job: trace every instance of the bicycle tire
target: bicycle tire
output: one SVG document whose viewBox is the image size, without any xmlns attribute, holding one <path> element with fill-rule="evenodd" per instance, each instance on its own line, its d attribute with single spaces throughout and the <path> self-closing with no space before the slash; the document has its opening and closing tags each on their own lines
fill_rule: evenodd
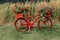
<svg viewBox="0 0 60 40">
<path fill-rule="evenodd" d="M 16 29 L 17 30 L 21 32 L 22 32 L 27 29 L 27 27 L 28 21 L 26 19 L 22 18 L 18 18 L 14 23 L 14 25 Z M 21 24 L 22 24 L 22 25 L 21 26 Z"/>
<path fill-rule="evenodd" d="M 48 22 L 45 22 L 46 24 L 43 23 L 43 21 L 40 21 L 39 19 L 38 23 L 38 27 L 40 30 L 44 29 L 42 26 L 45 25 L 43 26 L 47 25 L 47 24 L 49 21 L 49 25 L 48 29 L 52 29 L 52 21 L 49 17 L 48 21 Z M 43 25 L 41 26 L 41 22 L 42 22 Z"/>
</svg>

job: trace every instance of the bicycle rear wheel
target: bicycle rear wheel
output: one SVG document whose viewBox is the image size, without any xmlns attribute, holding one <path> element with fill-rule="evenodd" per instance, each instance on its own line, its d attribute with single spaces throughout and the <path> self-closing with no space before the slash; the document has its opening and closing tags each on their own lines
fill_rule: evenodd
<svg viewBox="0 0 60 40">
<path fill-rule="evenodd" d="M 28 21 L 27 20 L 23 18 L 20 18 L 16 20 L 14 24 L 16 29 L 17 30 L 21 32 L 25 31 L 27 29 L 27 25 Z"/>
<path fill-rule="evenodd" d="M 39 21 L 38 24 L 38 28 L 41 29 L 52 29 L 52 20 L 50 19 L 48 19 L 44 21 Z"/>
</svg>

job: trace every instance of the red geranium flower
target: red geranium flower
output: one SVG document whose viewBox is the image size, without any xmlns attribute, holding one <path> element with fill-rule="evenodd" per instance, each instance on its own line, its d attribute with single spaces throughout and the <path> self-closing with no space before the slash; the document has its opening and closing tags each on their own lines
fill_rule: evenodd
<svg viewBox="0 0 60 40">
<path fill-rule="evenodd" d="M 16 3 L 14 6 L 15 7 L 17 7 Z"/>
<path fill-rule="evenodd" d="M 16 12 L 16 10 L 13 10 L 13 12 Z"/>
<path fill-rule="evenodd" d="M 25 10 L 25 8 L 20 8 L 20 10 Z"/>
</svg>

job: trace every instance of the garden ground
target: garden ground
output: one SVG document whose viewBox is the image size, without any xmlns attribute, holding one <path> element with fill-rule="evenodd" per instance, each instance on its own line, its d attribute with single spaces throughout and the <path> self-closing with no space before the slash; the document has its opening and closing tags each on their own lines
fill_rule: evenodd
<svg viewBox="0 0 60 40">
<path fill-rule="evenodd" d="M 57 23 L 58 24 L 54 23 L 53 26 L 54 27 L 50 30 L 45 30 L 47 29 L 41 30 L 37 29 L 39 28 L 32 29 L 30 33 L 26 32 L 28 31 L 22 32 L 20 32 L 16 31 L 16 30 L 12 24 L 8 25 L 5 25 L 1 26 L 0 31 L 0 40 L 60 40 L 60 25 Z"/>
</svg>

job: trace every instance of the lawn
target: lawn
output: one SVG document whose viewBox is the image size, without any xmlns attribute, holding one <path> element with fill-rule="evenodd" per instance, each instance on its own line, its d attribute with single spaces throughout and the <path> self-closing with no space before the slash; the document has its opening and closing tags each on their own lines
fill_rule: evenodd
<svg viewBox="0 0 60 40">
<path fill-rule="evenodd" d="M 47 29 L 41 30 L 37 29 L 39 28 L 32 29 L 30 33 L 26 32 L 28 31 L 23 32 L 19 32 L 15 30 L 14 26 L 12 24 L 10 25 L 6 25 L 0 26 L 1 27 L 3 28 L 0 28 L 0 40 L 60 40 L 60 25 L 58 24 L 53 24 L 53 28 L 50 30 L 45 30 Z"/>
</svg>

